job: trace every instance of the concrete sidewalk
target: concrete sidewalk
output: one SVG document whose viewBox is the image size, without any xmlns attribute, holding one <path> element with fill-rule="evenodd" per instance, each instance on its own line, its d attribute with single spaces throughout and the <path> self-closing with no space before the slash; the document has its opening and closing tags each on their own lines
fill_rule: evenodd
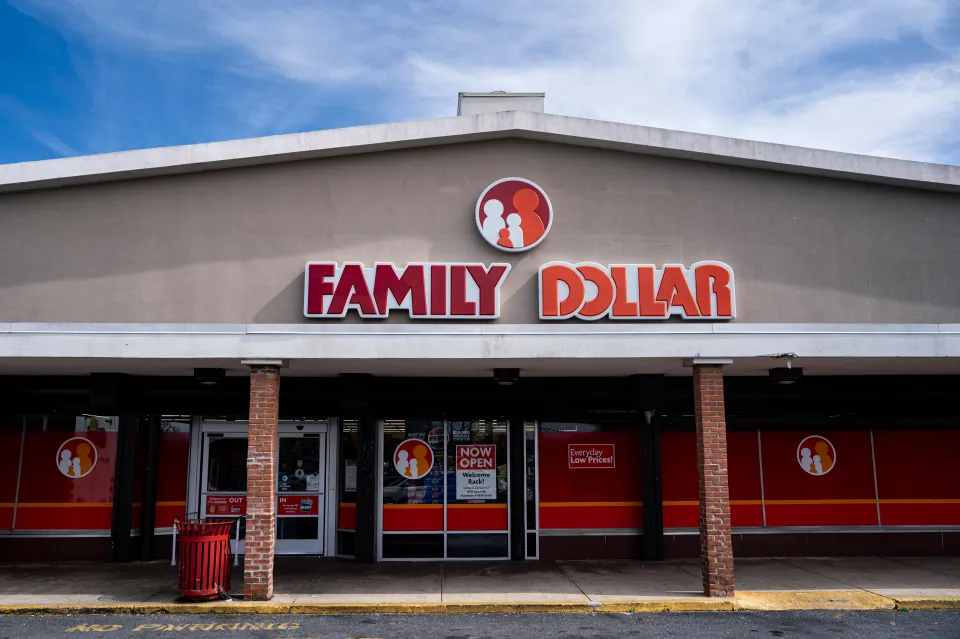
<svg viewBox="0 0 960 639">
<path fill-rule="evenodd" d="M 105 611 L 162 612 L 225 612 L 323 612 L 558 611 L 730 610 L 737 609 L 877 609 L 912 608 L 960 609 L 960 558 L 839 558 L 739 559 L 736 564 L 737 598 L 711 599 L 701 596 L 699 564 L 693 559 L 651 563 L 627 561 L 404 563 L 360 564 L 334 559 L 281 557 L 276 561 L 275 598 L 266 604 L 249 602 L 177 603 L 176 568 L 164 562 L 125 565 L 85 562 L 0 564 L 0 613 Z M 242 572 L 237 568 L 232 575 L 235 593 L 241 591 Z"/>
</svg>

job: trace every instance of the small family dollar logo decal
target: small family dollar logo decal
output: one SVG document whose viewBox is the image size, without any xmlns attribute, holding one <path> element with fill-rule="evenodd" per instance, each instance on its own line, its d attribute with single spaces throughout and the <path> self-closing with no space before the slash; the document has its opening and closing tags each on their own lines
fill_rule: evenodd
<svg viewBox="0 0 960 639">
<path fill-rule="evenodd" d="M 549 234 L 553 219 L 553 210 L 549 199 L 543 190 L 536 184 L 523 178 L 512 177 L 499 180 L 491 184 L 481 193 L 476 206 L 476 220 L 479 231 L 485 240 L 494 247 L 507 252 L 524 252 L 536 246 Z"/>
<path fill-rule="evenodd" d="M 830 472 L 836 464 L 837 456 L 835 448 L 830 441 L 821 436 L 808 436 L 801 441 L 797 449 L 797 459 L 802 469 L 810 475 L 821 476 Z"/>
<path fill-rule="evenodd" d="M 434 455 L 429 444 L 419 439 L 407 439 L 397 446 L 393 456 L 394 465 L 399 475 L 412 479 L 419 479 L 425 476 L 430 470 L 434 462 Z"/>
<path fill-rule="evenodd" d="M 57 454 L 57 466 L 60 472 L 65 476 L 72 479 L 79 479 L 89 474 L 96 465 L 98 457 L 96 446 L 88 439 L 81 437 L 74 437 L 65 441 L 59 448 Z"/>
</svg>

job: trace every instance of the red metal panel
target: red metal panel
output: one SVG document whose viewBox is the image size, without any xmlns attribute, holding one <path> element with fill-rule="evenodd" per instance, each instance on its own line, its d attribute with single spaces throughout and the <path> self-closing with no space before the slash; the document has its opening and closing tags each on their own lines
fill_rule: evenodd
<svg viewBox="0 0 960 639">
<path fill-rule="evenodd" d="M 664 504 L 664 528 L 695 528 L 699 526 L 699 494 L 696 452 L 696 433 L 691 431 L 668 431 L 661 434 L 662 491 Z M 731 505 L 731 525 L 741 527 L 763 526 L 763 514 L 761 501 L 760 469 L 757 431 L 727 431 L 728 461 L 728 481 Z"/>
<path fill-rule="evenodd" d="M 385 504 L 383 510 L 383 531 L 443 531 L 443 504 L 432 505 L 418 504 L 413 505 L 399 504 Z"/>
<path fill-rule="evenodd" d="M 802 431 L 762 431 L 764 489 L 766 504 L 767 522 L 769 526 L 841 526 L 878 525 L 877 510 L 870 439 L 869 431 L 851 431 L 821 433 Z M 829 460 L 829 471 L 821 475 L 814 475 L 805 471 L 798 460 L 798 448 L 805 439 L 815 435 L 823 435 L 834 448 L 836 459 Z"/>
<path fill-rule="evenodd" d="M 875 430 L 874 435 L 878 490 L 880 499 L 881 521 L 883 525 L 960 525 L 960 430 Z"/>
<path fill-rule="evenodd" d="M 639 502 L 582 503 L 558 502 L 540 502 L 540 527 L 548 529 L 639 529 L 643 527 L 643 504 Z"/>
<path fill-rule="evenodd" d="M 447 528 L 451 531 L 507 531 L 507 504 L 449 504 L 447 508 Z"/>
<path fill-rule="evenodd" d="M 89 432 L 28 432 L 25 437 L 16 528 L 20 530 L 78 530 L 111 529 L 112 505 L 115 464 L 116 433 L 99 431 Z M 82 436 L 96 447 L 96 461 L 89 473 L 77 478 L 65 476 L 57 467 L 57 453 L 63 443 L 76 436 Z"/>
<path fill-rule="evenodd" d="M 539 471 L 540 527 L 546 529 L 635 528 L 642 527 L 642 452 L 640 435 L 634 427 L 604 432 L 540 432 L 538 438 Z M 606 445 L 607 451 L 612 444 L 615 460 L 614 468 L 570 468 L 570 445 L 579 446 Z M 573 504 L 573 506 L 542 506 L 546 504 Z M 618 506 L 608 506 L 612 503 L 629 504 Z"/>
</svg>

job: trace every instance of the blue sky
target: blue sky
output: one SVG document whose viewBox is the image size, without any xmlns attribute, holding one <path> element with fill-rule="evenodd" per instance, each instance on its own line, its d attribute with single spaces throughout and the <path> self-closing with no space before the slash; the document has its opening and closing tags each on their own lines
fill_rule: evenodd
<svg viewBox="0 0 960 639">
<path fill-rule="evenodd" d="M 454 115 L 457 91 L 546 91 L 548 112 L 868 154 L 960 164 L 960 1 L 951 0 L 487 0 L 483 2 L 395 0 L 381 2 L 250 0 L 0 0 L 0 163 Z"/>
</svg>

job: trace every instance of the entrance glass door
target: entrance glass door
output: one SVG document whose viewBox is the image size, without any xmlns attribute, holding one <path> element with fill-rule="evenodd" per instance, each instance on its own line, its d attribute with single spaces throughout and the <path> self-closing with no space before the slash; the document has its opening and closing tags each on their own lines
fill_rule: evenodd
<svg viewBox="0 0 960 639">
<path fill-rule="evenodd" d="M 323 424 L 281 424 L 279 428 L 278 452 L 276 466 L 276 554 L 325 554 L 326 507 L 325 502 L 327 447 L 327 426 Z M 239 518 L 239 541 L 232 542 L 234 552 L 244 554 L 244 547 L 247 479 L 246 466 L 248 439 L 246 425 L 241 423 L 204 424 L 201 478 L 201 517 L 232 517 Z M 232 532 L 235 540 L 238 533 L 236 528 Z"/>
<path fill-rule="evenodd" d="M 495 420 L 387 420 L 382 423 L 383 469 L 381 491 L 381 541 L 380 554 L 382 559 L 505 559 L 509 557 L 508 459 L 507 422 Z"/>
<path fill-rule="evenodd" d="M 281 554 L 324 554 L 324 487 L 326 448 L 326 432 L 305 433 L 282 433 L 280 437 L 277 465 L 278 476 L 276 489 L 277 499 L 276 553 Z"/>
</svg>

